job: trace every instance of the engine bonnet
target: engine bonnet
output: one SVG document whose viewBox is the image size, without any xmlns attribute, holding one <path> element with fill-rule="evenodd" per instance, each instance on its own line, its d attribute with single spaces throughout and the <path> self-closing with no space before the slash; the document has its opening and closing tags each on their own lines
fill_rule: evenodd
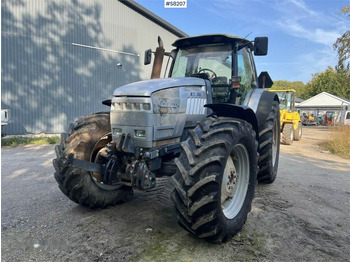
<svg viewBox="0 0 350 262">
<path fill-rule="evenodd" d="M 205 80 L 199 78 L 191 77 L 183 77 L 181 78 L 172 78 L 154 79 L 141 81 L 125 85 L 118 88 L 113 92 L 113 96 L 137 96 L 150 97 L 152 93 L 160 90 L 169 88 L 173 87 L 196 86 L 205 86 Z"/>
</svg>

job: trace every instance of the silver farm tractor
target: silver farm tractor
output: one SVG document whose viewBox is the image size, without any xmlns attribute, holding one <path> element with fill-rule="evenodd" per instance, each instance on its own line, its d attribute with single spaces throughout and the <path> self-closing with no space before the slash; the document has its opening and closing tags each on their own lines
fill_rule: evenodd
<svg viewBox="0 0 350 262">
<path fill-rule="evenodd" d="M 101 208 L 121 202 L 134 190 L 146 190 L 156 186 L 156 178 L 162 176 L 170 176 L 174 187 L 171 197 L 179 225 L 191 233 L 212 242 L 224 241 L 236 234 L 243 226 L 250 210 L 257 182 L 272 183 L 276 178 L 279 156 L 280 130 L 279 103 L 277 94 L 264 90 L 272 86 L 272 82 L 267 72 L 262 72 L 258 78 L 252 54 L 259 56 L 267 54 L 268 37 L 258 37 L 253 41 L 229 35 L 218 34 L 181 38 L 173 43 L 175 49 L 168 53 L 162 47 L 162 41 L 155 52 L 152 75 L 153 79 L 129 84 L 116 89 L 111 99 L 102 102 L 110 107 L 109 112 L 96 113 L 79 119 L 70 125 L 68 132 L 61 135 L 61 144 L 56 146 L 56 158 L 53 162 L 56 171 L 55 176 L 61 190 L 69 199 L 81 205 L 93 208 Z M 168 56 L 170 66 L 167 78 L 158 79 L 164 56 Z M 145 64 L 149 64 L 153 51 L 147 50 L 145 54 Z"/>
</svg>

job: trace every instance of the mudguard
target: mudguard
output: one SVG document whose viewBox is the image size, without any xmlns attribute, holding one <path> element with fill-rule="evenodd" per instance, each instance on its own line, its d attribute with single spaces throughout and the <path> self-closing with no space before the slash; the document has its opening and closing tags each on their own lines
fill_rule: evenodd
<svg viewBox="0 0 350 262">
<path fill-rule="evenodd" d="M 280 102 L 276 93 L 265 91 L 264 89 L 256 88 L 251 90 L 248 94 L 246 99 L 243 105 L 239 105 L 226 103 L 212 104 L 208 104 L 204 107 L 210 108 L 215 114 L 219 116 L 240 118 L 252 124 L 253 128 L 257 135 L 257 140 L 261 125 L 262 126 L 265 123 L 267 118 L 271 111 L 273 101 Z"/>
<path fill-rule="evenodd" d="M 216 104 L 206 104 L 205 107 L 210 108 L 217 116 L 230 117 L 238 118 L 246 121 L 251 124 L 256 134 L 257 140 L 258 138 L 259 130 L 256 115 L 252 109 L 247 106 L 243 105 L 239 105 L 227 103 L 218 103 Z"/>
<path fill-rule="evenodd" d="M 260 127 L 265 123 L 267 118 L 271 111 L 273 101 L 275 101 L 279 102 L 279 100 L 277 94 L 273 92 L 265 91 L 264 89 L 256 88 L 251 90 L 248 94 L 244 104 L 245 105 L 252 109 L 255 114 L 257 121 L 258 126 L 260 131 Z"/>
</svg>

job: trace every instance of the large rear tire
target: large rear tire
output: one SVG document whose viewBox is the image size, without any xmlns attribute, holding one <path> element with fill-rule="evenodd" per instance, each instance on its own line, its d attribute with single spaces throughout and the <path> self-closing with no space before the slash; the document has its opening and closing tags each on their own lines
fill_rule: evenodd
<svg viewBox="0 0 350 262">
<path fill-rule="evenodd" d="M 279 106 L 278 102 L 274 101 L 269 115 L 266 121 L 263 125 L 259 134 L 259 170 L 257 178 L 259 183 L 272 183 L 275 181 L 277 174 L 279 160 L 280 144 L 280 115 Z"/>
<path fill-rule="evenodd" d="M 64 133 L 61 136 L 61 144 L 56 146 L 56 152 L 57 158 L 52 161 L 55 168 L 55 178 L 58 183 L 60 190 L 71 200 L 81 205 L 92 208 L 102 208 L 124 201 L 128 195 L 132 193 L 132 189 L 129 187 L 118 185 L 113 186 L 100 183 L 90 172 L 73 167 L 67 160 L 68 154 L 73 154 L 75 158 L 82 160 L 94 162 L 98 153 L 110 140 L 110 122 L 109 113 L 97 113 L 81 118 L 70 125 L 68 135 Z"/>
<path fill-rule="evenodd" d="M 202 124 L 198 124 L 189 134 L 188 139 L 181 143 L 182 150 L 179 158 L 175 159 L 177 167 L 177 172 L 172 178 L 175 188 L 171 195 L 179 225 L 194 235 L 212 242 L 225 241 L 241 230 L 250 211 L 256 185 L 257 165 L 257 145 L 256 136 L 250 124 L 245 121 L 237 119 L 220 117 L 219 118 L 209 117 Z"/>
</svg>

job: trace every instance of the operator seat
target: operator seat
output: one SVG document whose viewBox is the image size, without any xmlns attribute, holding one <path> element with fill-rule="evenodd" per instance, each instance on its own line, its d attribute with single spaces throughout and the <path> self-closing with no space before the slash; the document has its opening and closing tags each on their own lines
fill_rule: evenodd
<svg viewBox="0 0 350 262">
<path fill-rule="evenodd" d="M 227 77 L 223 76 L 217 76 L 219 77 L 214 77 L 212 80 L 212 85 L 226 85 L 228 84 Z"/>
<path fill-rule="evenodd" d="M 211 81 L 212 87 L 213 101 L 217 103 L 227 103 L 229 99 L 230 95 L 230 88 L 228 82 L 228 78 L 224 76 L 217 76 L 219 77 L 214 77 Z"/>
</svg>

